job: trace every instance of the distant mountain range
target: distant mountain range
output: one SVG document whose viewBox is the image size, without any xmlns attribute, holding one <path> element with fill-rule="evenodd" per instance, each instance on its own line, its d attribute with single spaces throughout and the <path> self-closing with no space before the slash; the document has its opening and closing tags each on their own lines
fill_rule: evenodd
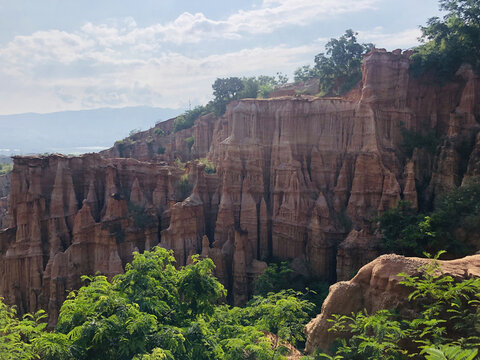
<svg viewBox="0 0 480 360">
<path fill-rule="evenodd" d="M 176 116 L 183 112 L 183 109 L 156 108 L 150 107 L 128 107 L 118 109 L 106 108 L 77 111 L 67 111 L 44 114 L 29 113 L 10 115 L 0 115 L 0 155 L 6 155 L 38 153 L 53 153 L 76 154 L 99 151 L 112 146 L 115 141 L 124 138 L 129 135 L 130 131 L 137 129 L 147 129 L 155 125 L 159 121 L 163 121 Z"/>
</svg>

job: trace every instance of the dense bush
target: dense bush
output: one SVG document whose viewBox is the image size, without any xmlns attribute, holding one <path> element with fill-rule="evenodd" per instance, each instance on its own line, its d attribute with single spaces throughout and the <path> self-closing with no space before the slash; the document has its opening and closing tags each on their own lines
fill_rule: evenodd
<svg viewBox="0 0 480 360">
<path fill-rule="evenodd" d="M 185 141 L 189 150 L 190 152 L 191 150 L 191 149 L 195 141 L 195 140 L 194 136 L 191 136 L 187 138 L 186 137 Z"/>
<path fill-rule="evenodd" d="M 204 168 L 205 173 L 209 174 L 213 174 L 216 173 L 216 168 L 212 162 L 211 162 L 206 158 L 200 158 L 199 161 L 205 165 L 205 170 Z"/>
<path fill-rule="evenodd" d="M 174 133 L 184 129 L 191 128 L 194 124 L 195 120 L 199 117 L 207 114 L 213 111 L 211 104 L 208 104 L 204 106 L 198 106 L 191 110 L 188 110 L 174 119 Z"/>
<path fill-rule="evenodd" d="M 4 175 L 10 173 L 13 169 L 13 164 L 0 164 L 0 175 Z"/>
<path fill-rule="evenodd" d="M 424 215 L 418 213 L 416 209 L 412 208 L 412 203 L 405 201 L 400 201 L 397 206 L 386 211 L 376 219 L 379 225 L 378 225 L 383 242 L 384 252 L 400 254 L 407 256 L 419 256 L 425 251 L 428 246 L 428 242 L 429 238 L 422 227 L 422 223 L 425 219 Z"/>
<path fill-rule="evenodd" d="M 191 193 L 193 189 L 193 185 L 190 180 L 188 174 L 184 174 L 176 184 L 175 186 L 176 192 L 178 196 L 178 201 L 182 201 L 186 199 Z"/>
<path fill-rule="evenodd" d="M 134 222 L 134 226 L 139 229 L 144 229 L 154 224 L 155 221 L 153 217 L 146 212 L 144 207 L 136 205 L 133 203 L 129 201 L 128 203 L 127 201 L 127 207 L 129 215 L 133 218 Z"/>
<path fill-rule="evenodd" d="M 299 291 L 303 292 L 303 299 L 308 300 L 313 305 L 308 313 L 312 317 L 320 312 L 322 303 L 328 294 L 329 284 L 312 276 L 307 276 L 295 273 L 289 262 L 278 262 L 280 263 L 271 262 L 268 266 L 264 273 L 257 277 L 254 282 L 254 294 L 260 296 L 266 296 L 271 293 L 277 293 L 284 290 L 293 291 Z"/>
<path fill-rule="evenodd" d="M 401 148 L 407 157 L 411 158 L 415 148 L 424 149 L 433 154 L 435 154 L 438 145 L 440 141 L 434 130 L 430 130 L 424 135 L 418 132 L 411 130 L 407 129 L 403 126 L 401 127 L 402 141 Z"/>
<path fill-rule="evenodd" d="M 380 233 L 382 237 L 385 251 L 410 256 L 419 256 L 424 252 L 434 252 L 444 249 L 449 253 L 458 256 L 466 255 L 469 251 L 468 245 L 459 241 L 455 234 L 457 229 L 461 229 L 468 234 L 480 234 L 480 183 L 470 183 L 452 190 L 439 197 L 432 212 L 427 215 L 418 214 L 416 210 L 412 208 L 410 203 L 401 200 L 397 207 L 388 210 L 376 219 Z"/>
</svg>

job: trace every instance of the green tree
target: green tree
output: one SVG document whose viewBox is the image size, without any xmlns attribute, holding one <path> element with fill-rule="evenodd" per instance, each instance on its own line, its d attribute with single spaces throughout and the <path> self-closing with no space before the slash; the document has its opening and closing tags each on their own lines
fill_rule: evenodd
<svg viewBox="0 0 480 360">
<path fill-rule="evenodd" d="M 192 256 L 193 263 L 185 267 L 180 271 L 178 279 L 178 288 L 182 301 L 183 306 L 182 313 L 196 319 L 198 315 L 209 316 L 214 313 L 214 306 L 221 298 L 226 296 L 226 292 L 224 288 L 213 275 L 215 266 L 211 258 L 206 258 L 200 261 L 198 255 Z"/>
<path fill-rule="evenodd" d="M 3 302 L 3 298 L 0 297 L 0 360 L 32 359 L 36 358 L 35 354 L 35 342 L 39 340 L 46 325 L 42 320 L 46 317 L 45 312 L 41 310 L 34 315 L 26 314 L 22 319 L 18 319 L 16 309 L 17 308 L 8 306 Z"/>
<path fill-rule="evenodd" d="M 427 230 L 426 223 L 422 228 L 422 222 L 426 217 L 413 208 L 411 203 L 407 201 L 400 201 L 397 206 L 386 211 L 382 215 L 375 219 L 378 223 L 378 228 L 382 237 L 384 250 L 390 252 L 407 256 L 421 256 L 427 249 L 430 234 Z"/>
<path fill-rule="evenodd" d="M 217 115 L 221 115 L 225 113 L 226 106 L 230 101 L 238 99 L 238 94 L 244 89 L 244 84 L 240 78 L 236 77 L 231 77 L 229 78 L 217 78 L 212 86 L 214 98 L 213 103 L 214 110 Z"/>
<path fill-rule="evenodd" d="M 478 71 L 480 68 L 480 3 L 475 0 L 440 0 L 440 10 L 448 12 L 442 18 L 432 17 L 427 21 L 427 25 L 421 28 L 423 45 L 416 48 L 416 52 L 412 57 L 413 62 L 412 67 L 414 74 L 419 74 L 431 71 L 441 81 L 447 81 L 453 76 L 462 63 L 469 63 Z"/>
<path fill-rule="evenodd" d="M 291 282 L 288 276 L 293 272 L 288 263 L 289 262 L 282 262 L 278 264 L 274 263 L 270 263 L 266 270 L 254 280 L 254 290 L 256 295 L 265 296 L 271 292 L 277 292 L 281 290 L 291 288 Z"/>
<path fill-rule="evenodd" d="M 317 70 L 309 65 L 305 65 L 298 68 L 294 71 L 294 82 L 297 83 L 303 81 L 309 80 L 309 79 L 318 77 L 319 75 Z"/>
<path fill-rule="evenodd" d="M 171 252 L 157 246 L 151 251 L 142 254 L 134 253 L 134 259 L 131 264 L 126 264 L 125 273 L 115 276 L 115 286 L 118 291 L 126 296 L 130 303 L 135 303 L 139 306 L 139 310 L 156 316 L 164 324 L 177 324 L 179 321 L 179 315 L 180 303 L 178 289 L 177 269 L 174 267 L 175 260 Z"/>
<path fill-rule="evenodd" d="M 318 71 L 322 92 L 326 95 L 340 95 L 346 93 L 358 83 L 361 79 L 361 65 L 363 57 L 373 46 L 372 44 L 358 44 L 356 36 L 358 34 L 349 29 L 340 38 L 336 39 L 332 38 L 326 45 L 326 53 L 320 53 L 315 56 L 315 70 Z"/>
<path fill-rule="evenodd" d="M 156 316 L 139 311 L 139 304 L 132 303 L 122 294 L 103 276 L 95 276 L 93 277 L 83 277 L 84 281 L 90 281 L 89 285 L 81 288 L 76 292 L 71 292 L 61 308 L 56 329 L 60 333 L 66 334 L 71 341 L 70 350 L 75 359 L 126 359 L 131 359 L 134 355 L 148 352 L 148 336 L 155 332 L 157 328 Z"/>
</svg>

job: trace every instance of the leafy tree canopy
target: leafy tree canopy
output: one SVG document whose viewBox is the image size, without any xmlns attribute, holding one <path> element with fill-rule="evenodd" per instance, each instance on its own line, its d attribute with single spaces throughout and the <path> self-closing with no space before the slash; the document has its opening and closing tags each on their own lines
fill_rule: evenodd
<svg viewBox="0 0 480 360">
<path fill-rule="evenodd" d="M 425 43 L 416 49 L 416 53 L 412 57 L 413 61 L 412 68 L 415 74 L 419 74 L 431 71 L 436 77 L 442 81 L 447 81 L 453 76 L 462 63 L 468 63 L 474 67 L 477 71 L 480 69 L 480 3 L 476 0 L 440 0 L 440 9 L 447 12 L 443 18 L 433 17 L 428 20 L 426 26 L 421 27 L 422 33 L 421 40 Z"/>
<path fill-rule="evenodd" d="M 336 39 L 332 38 L 326 45 L 326 53 L 320 53 L 315 56 L 315 69 L 318 71 L 322 92 L 327 95 L 340 95 L 346 93 L 358 83 L 361 79 L 361 66 L 363 55 L 367 53 L 373 46 L 373 44 L 358 44 L 356 36 L 358 34 L 349 28 L 340 38 Z"/>
<path fill-rule="evenodd" d="M 245 359 L 283 359 L 288 351 L 285 340 L 293 344 L 304 341 L 303 326 L 308 321 L 313 304 L 302 298 L 303 294 L 291 290 L 287 290 L 256 297 L 243 308 L 218 304 L 227 295 L 223 287 L 213 275 L 214 265 L 211 259 L 195 257 L 190 265 L 177 269 L 172 252 L 158 247 L 140 254 L 135 252 L 133 262 L 127 265 L 125 273 L 117 276 L 111 281 L 100 275 L 82 277 L 87 284 L 76 291 L 71 292 L 61 308 L 55 332 L 45 332 L 44 313 L 40 312 L 33 316 L 27 315 L 21 320 L 17 319 L 15 309 L 8 307 L 0 301 L 0 359 L 85 360 L 154 360 Z"/>
</svg>

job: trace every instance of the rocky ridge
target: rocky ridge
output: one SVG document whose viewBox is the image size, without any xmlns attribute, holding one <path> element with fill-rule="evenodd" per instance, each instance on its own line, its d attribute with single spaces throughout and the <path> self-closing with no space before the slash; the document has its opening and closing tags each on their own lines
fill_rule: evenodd
<svg viewBox="0 0 480 360">
<path fill-rule="evenodd" d="M 401 314 L 413 312 L 412 303 L 405 301 L 412 290 L 399 283 L 404 279 L 397 274 L 402 273 L 412 276 L 417 276 L 422 272 L 421 268 L 433 260 L 422 258 L 410 258 L 392 254 L 383 255 L 361 268 L 356 276 L 349 281 L 341 281 L 331 286 L 328 296 L 323 304 L 321 313 L 306 325 L 305 331 L 307 335 L 306 352 L 311 353 L 318 348 L 328 352 L 339 334 L 327 330 L 332 326 L 328 320 L 335 314 L 350 315 L 364 310 L 370 315 L 382 309 L 395 309 Z M 447 261 L 438 261 L 442 273 L 451 276 L 456 280 L 461 280 L 473 277 L 480 277 L 480 254 L 459 259 Z"/>
<path fill-rule="evenodd" d="M 16 157 L 11 182 L 7 227 L 0 232 L 0 295 L 24 311 L 32 311 L 41 307 L 49 310 L 53 320 L 67 290 L 80 286 L 80 275 L 101 272 L 109 276 L 120 272 L 134 250 L 142 251 L 156 244 L 173 249 L 179 266 L 189 263 L 192 253 L 212 257 L 217 267 L 217 276 L 228 288 L 232 303 L 243 304 L 251 291 L 251 279 L 264 270 L 266 259 L 297 259 L 307 264 L 312 274 L 329 281 L 346 280 L 360 267 L 378 256 L 378 241 L 372 227 L 372 218 L 404 199 L 419 207 L 428 207 L 437 195 L 478 175 L 480 136 L 476 137 L 479 127 L 479 79 L 469 67 L 463 67 L 452 82 L 442 85 L 409 75 L 409 52 L 390 52 L 376 49 L 364 58 L 362 84 L 345 98 L 320 98 L 298 95 L 266 99 L 243 99 L 229 104 L 225 115 L 219 118 L 212 115 L 200 117 L 192 128 L 173 133 L 173 119 L 119 142 L 105 152 L 77 157 Z M 402 149 L 402 127 L 421 133 L 434 129 L 443 140 L 435 154 L 416 148 L 410 158 Z M 205 157 L 216 167 L 216 174 L 206 174 L 202 163 L 194 159 Z M 185 169 L 172 165 L 175 159 L 190 160 Z M 194 144 L 190 149 L 186 139 L 193 136 Z"/>
</svg>

